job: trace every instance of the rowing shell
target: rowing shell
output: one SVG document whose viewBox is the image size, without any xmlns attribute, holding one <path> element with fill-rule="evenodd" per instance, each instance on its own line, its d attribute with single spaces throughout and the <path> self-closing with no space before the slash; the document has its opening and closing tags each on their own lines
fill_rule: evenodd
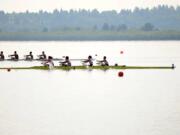
<svg viewBox="0 0 180 135">
<path fill-rule="evenodd" d="M 34 61 L 47 61 L 47 59 L 17 59 L 19 60 L 15 59 L 7 59 L 3 60 L 0 60 L 1 61 L 10 61 L 14 62 L 23 61 L 31 61 L 29 62 Z M 53 61 L 60 61 L 65 59 L 58 58 L 54 58 Z"/>
<path fill-rule="evenodd" d="M 28 61 L 26 62 L 30 61 L 28 62 L 37 61 L 46 61 L 49 59 L 17 59 L 19 60 L 13 59 L 6 59 L 4 60 L 0 60 L 1 62 L 6 61 L 16 62 L 21 61 Z M 65 59 L 62 58 L 53 58 L 53 61 L 61 61 Z M 82 61 L 87 59 L 70 59 L 70 61 Z"/>
<path fill-rule="evenodd" d="M 126 69 L 174 69 L 175 67 L 173 63 L 172 66 L 128 66 L 124 65 L 116 66 L 91 66 L 93 67 L 85 66 L 70 66 L 72 67 L 64 66 L 56 66 L 52 69 L 55 70 L 87 70 L 89 69 L 94 70 L 92 69 L 101 70 L 107 70 L 111 69 L 115 70 Z M 41 66 L 35 66 L 31 67 L 1 67 L 0 70 L 14 69 L 15 70 L 49 70 L 49 67 Z"/>
</svg>

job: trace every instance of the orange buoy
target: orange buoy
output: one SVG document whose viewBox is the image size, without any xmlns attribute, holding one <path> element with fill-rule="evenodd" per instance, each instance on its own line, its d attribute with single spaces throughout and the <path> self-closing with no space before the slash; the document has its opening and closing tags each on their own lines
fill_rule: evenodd
<svg viewBox="0 0 180 135">
<path fill-rule="evenodd" d="M 124 73 L 123 72 L 119 72 L 118 75 L 119 77 L 123 77 L 124 75 Z"/>
<path fill-rule="evenodd" d="M 10 72 L 12 70 L 9 68 L 7 68 L 7 71 Z"/>
</svg>

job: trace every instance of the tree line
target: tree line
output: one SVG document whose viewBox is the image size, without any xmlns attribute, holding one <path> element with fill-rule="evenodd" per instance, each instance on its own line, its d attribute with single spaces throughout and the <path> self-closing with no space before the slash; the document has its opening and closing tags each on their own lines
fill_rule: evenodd
<svg viewBox="0 0 180 135">
<path fill-rule="evenodd" d="M 41 10 L 38 12 L 32 12 L 28 11 L 20 13 L 12 12 L 14 13 L 7 13 L 3 11 L 0 11 L 0 32 L 46 32 L 65 31 L 69 31 L 74 30 L 78 31 L 82 30 L 105 31 L 125 31 L 129 29 L 137 29 L 145 31 L 160 30 L 173 30 L 180 31 L 180 24 L 179 26 L 180 19 L 180 6 L 176 7 L 171 7 L 164 5 L 160 5 L 162 6 L 155 7 L 151 9 L 148 8 L 144 9 L 138 8 L 138 7 L 133 10 L 122 10 L 118 12 L 114 10 L 110 11 L 104 11 L 100 12 L 96 9 L 92 10 L 87 10 L 83 9 L 77 10 L 71 10 L 67 11 L 62 9 L 56 9 L 52 12 L 49 12 Z"/>
</svg>

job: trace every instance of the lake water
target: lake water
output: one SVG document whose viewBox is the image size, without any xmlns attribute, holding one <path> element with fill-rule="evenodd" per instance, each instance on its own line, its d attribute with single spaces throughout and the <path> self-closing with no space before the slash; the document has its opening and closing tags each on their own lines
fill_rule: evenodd
<svg viewBox="0 0 180 135">
<path fill-rule="evenodd" d="M 41 51 L 45 51 L 48 55 L 52 55 L 57 58 L 68 55 L 72 58 L 86 58 L 90 53 L 93 57 L 97 54 L 97 59 L 101 59 L 105 54 L 111 64 L 117 63 L 125 65 L 130 65 L 169 66 L 173 63 L 178 67 L 174 70 L 122 70 L 125 76 L 119 79 L 118 74 L 119 70 L 115 70 L 101 71 L 97 70 L 89 71 L 44 71 L 26 70 L 8 72 L 4 70 L 0 70 L 0 135 L 176 135 L 180 134 L 180 45 L 179 41 L 125 41 L 123 42 L 0 42 L 0 51 L 3 50 L 6 56 L 16 50 L 21 57 L 31 51 L 36 55 L 41 53 Z M 0 62 L 0 67 L 13 66 L 31 66 L 40 65 L 40 62 Z M 74 65 L 81 64 L 78 62 L 73 62 Z M 125 53 L 120 54 L 121 50 Z"/>
</svg>

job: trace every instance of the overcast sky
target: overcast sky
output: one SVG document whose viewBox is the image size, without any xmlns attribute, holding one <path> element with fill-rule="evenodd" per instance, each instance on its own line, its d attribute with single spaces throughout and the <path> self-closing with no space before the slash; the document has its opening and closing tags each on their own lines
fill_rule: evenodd
<svg viewBox="0 0 180 135">
<path fill-rule="evenodd" d="M 118 11 L 122 9 L 132 9 L 137 6 L 139 7 L 143 7 L 143 8 L 156 6 L 160 4 L 162 5 L 163 4 L 174 6 L 180 5 L 180 0 L 0 0 L 0 10 L 3 10 L 7 12 L 11 12 L 14 11 L 19 12 L 28 10 L 31 11 L 37 11 L 41 9 L 44 10 L 51 11 L 56 8 L 59 9 L 61 9 L 60 8 L 69 10 L 70 9 L 83 9 L 81 8 L 88 9 L 94 9 L 96 8 L 101 11 L 104 10 L 118 10 Z"/>
</svg>

